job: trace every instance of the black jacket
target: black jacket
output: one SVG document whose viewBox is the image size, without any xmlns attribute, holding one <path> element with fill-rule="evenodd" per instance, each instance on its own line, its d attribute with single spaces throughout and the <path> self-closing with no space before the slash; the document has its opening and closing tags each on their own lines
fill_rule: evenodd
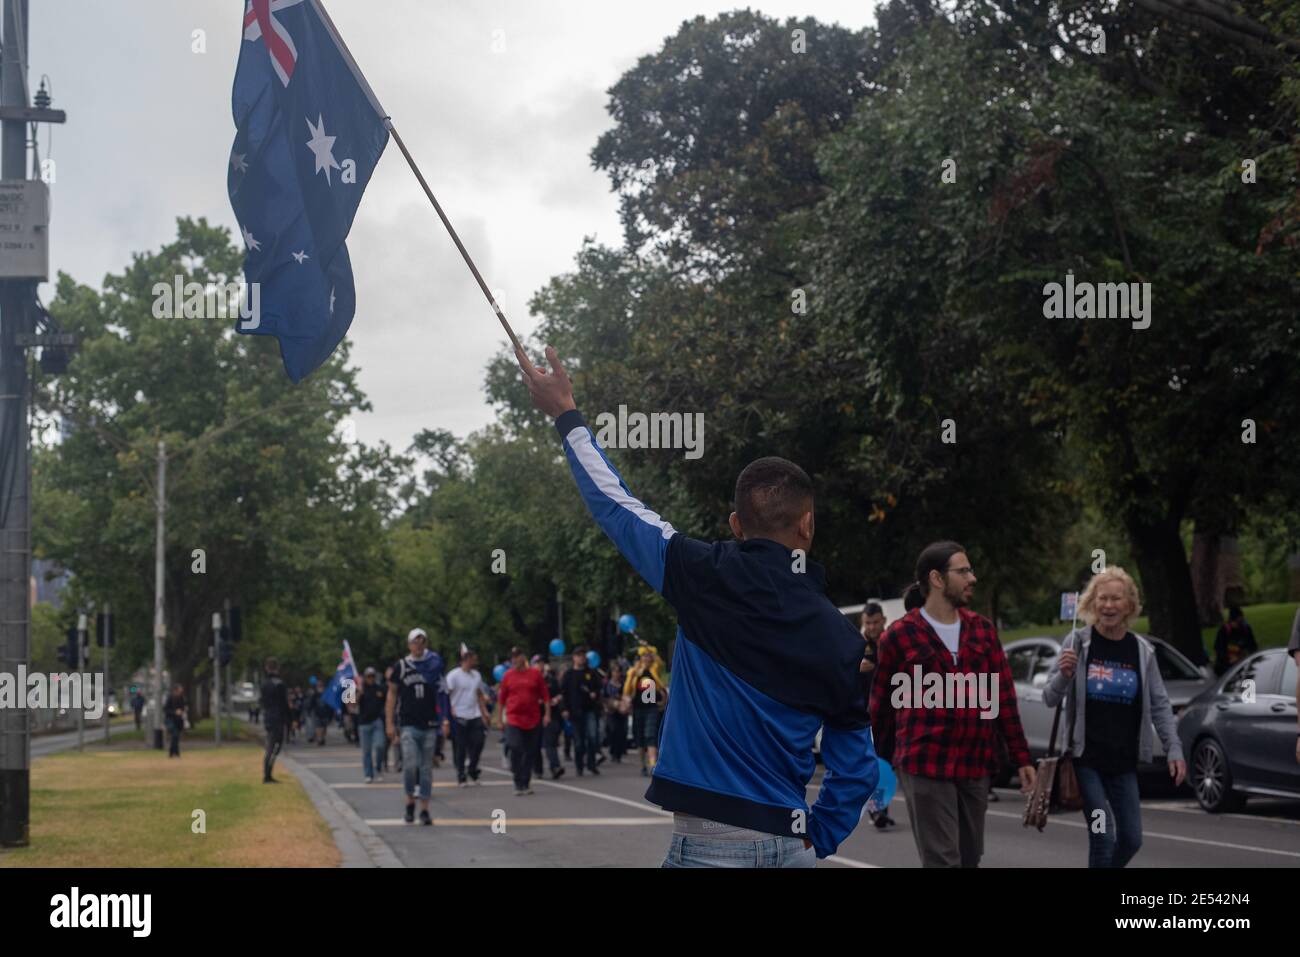
<svg viewBox="0 0 1300 957">
<path fill-rule="evenodd" d="M 561 678 L 560 686 L 563 697 L 563 708 L 573 715 L 582 715 L 590 711 L 597 711 L 600 706 L 601 678 L 593 668 L 576 669 L 571 667 Z"/>
</svg>

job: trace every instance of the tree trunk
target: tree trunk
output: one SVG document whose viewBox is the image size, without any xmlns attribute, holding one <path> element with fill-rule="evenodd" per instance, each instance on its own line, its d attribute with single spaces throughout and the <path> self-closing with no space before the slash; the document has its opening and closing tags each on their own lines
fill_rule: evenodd
<svg viewBox="0 0 1300 957">
<path fill-rule="evenodd" d="M 1179 523 L 1176 517 L 1151 517 L 1141 514 L 1130 514 L 1126 519 L 1126 526 L 1142 580 L 1143 592 L 1142 598 L 1149 617 L 1149 633 L 1169 642 L 1198 664 L 1208 660 L 1202 644 L 1196 599 L 1189 567 L 1179 530 Z"/>
<path fill-rule="evenodd" d="M 1198 617 L 1202 628 L 1221 623 L 1223 616 L 1223 583 L 1220 576 L 1220 560 L 1222 537 L 1216 532 L 1203 532 L 1198 529 L 1193 538 L 1191 572 Z"/>
</svg>

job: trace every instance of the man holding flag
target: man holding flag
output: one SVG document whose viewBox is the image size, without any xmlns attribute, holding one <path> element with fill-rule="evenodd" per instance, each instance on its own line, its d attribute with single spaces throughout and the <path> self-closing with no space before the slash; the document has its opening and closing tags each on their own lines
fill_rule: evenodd
<svg viewBox="0 0 1300 957">
<path fill-rule="evenodd" d="M 228 165 L 228 191 L 247 251 L 243 269 L 254 310 L 241 310 L 240 333 L 276 336 L 285 368 L 295 383 L 323 364 L 350 327 L 356 305 L 350 260 L 344 243 L 362 195 L 389 138 L 385 114 L 318 0 L 250 0 L 245 4 L 243 38 L 231 96 L 237 130 Z"/>
</svg>

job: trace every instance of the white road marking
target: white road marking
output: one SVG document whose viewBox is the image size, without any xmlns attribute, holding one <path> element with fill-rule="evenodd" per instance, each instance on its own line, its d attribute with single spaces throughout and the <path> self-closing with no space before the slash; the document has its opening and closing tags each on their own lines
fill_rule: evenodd
<svg viewBox="0 0 1300 957">
<path fill-rule="evenodd" d="M 672 822 L 659 817 L 636 818 L 632 817 L 614 818 L 515 818 L 507 816 L 500 821 L 508 828 L 524 826 L 537 827 L 562 826 L 620 826 L 661 825 Z M 491 828 L 497 821 L 493 819 L 457 818 L 433 818 L 434 826 L 469 827 Z M 409 824 L 402 819 L 393 819 L 367 819 L 365 823 L 372 827 L 417 827 L 421 825 Z"/>
<path fill-rule="evenodd" d="M 399 782 L 377 782 L 373 783 L 359 782 L 329 784 L 333 789 L 361 789 L 365 790 L 378 789 L 400 789 L 405 786 Z M 470 785 L 462 789 L 454 782 L 433 782 L 432 787 L 436 789 L 452 789 L 469 790 L 475 786 Z M 511 782 L 504 782 L 490 781 L 484 782 L 484 786 L 493 787 L 506 787 L 511 786 Z"/>
</svg>

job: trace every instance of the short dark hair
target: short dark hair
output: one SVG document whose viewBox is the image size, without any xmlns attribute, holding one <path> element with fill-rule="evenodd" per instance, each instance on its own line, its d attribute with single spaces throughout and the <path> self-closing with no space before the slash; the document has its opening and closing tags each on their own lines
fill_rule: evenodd
<svg viewBox="0 0 1300 957">
<path fill-rule="evenodd" d="M 862 613 L 867 616 L 883 615 L 883 610 L 882 606 L 875 602 L 867 602 L 864 606 Z"/>
<path fill-rule="evenodd" d="M 264 670 L 268 673 L 278 673 L 279 669 L 279 663 L 276 657 L 269 657 L 265 659 L 264 666 Z"/>
<path fill-rule="evenodd" d="M 572 648 L 571 655 L 584 655 L 588 652 L 585 646 L 580 644 Z"/>
<path fill-rule="evenodd" d="M 770 456 L 757 459 L 745 467 L 738 477 L 735 490 L 735 510 L 746 536 L 762 536 L 783 532 L 794 526 L 813 500 L 813 484 L 806 472 L 794 463 L 780 457 Z"/>
</svg>

